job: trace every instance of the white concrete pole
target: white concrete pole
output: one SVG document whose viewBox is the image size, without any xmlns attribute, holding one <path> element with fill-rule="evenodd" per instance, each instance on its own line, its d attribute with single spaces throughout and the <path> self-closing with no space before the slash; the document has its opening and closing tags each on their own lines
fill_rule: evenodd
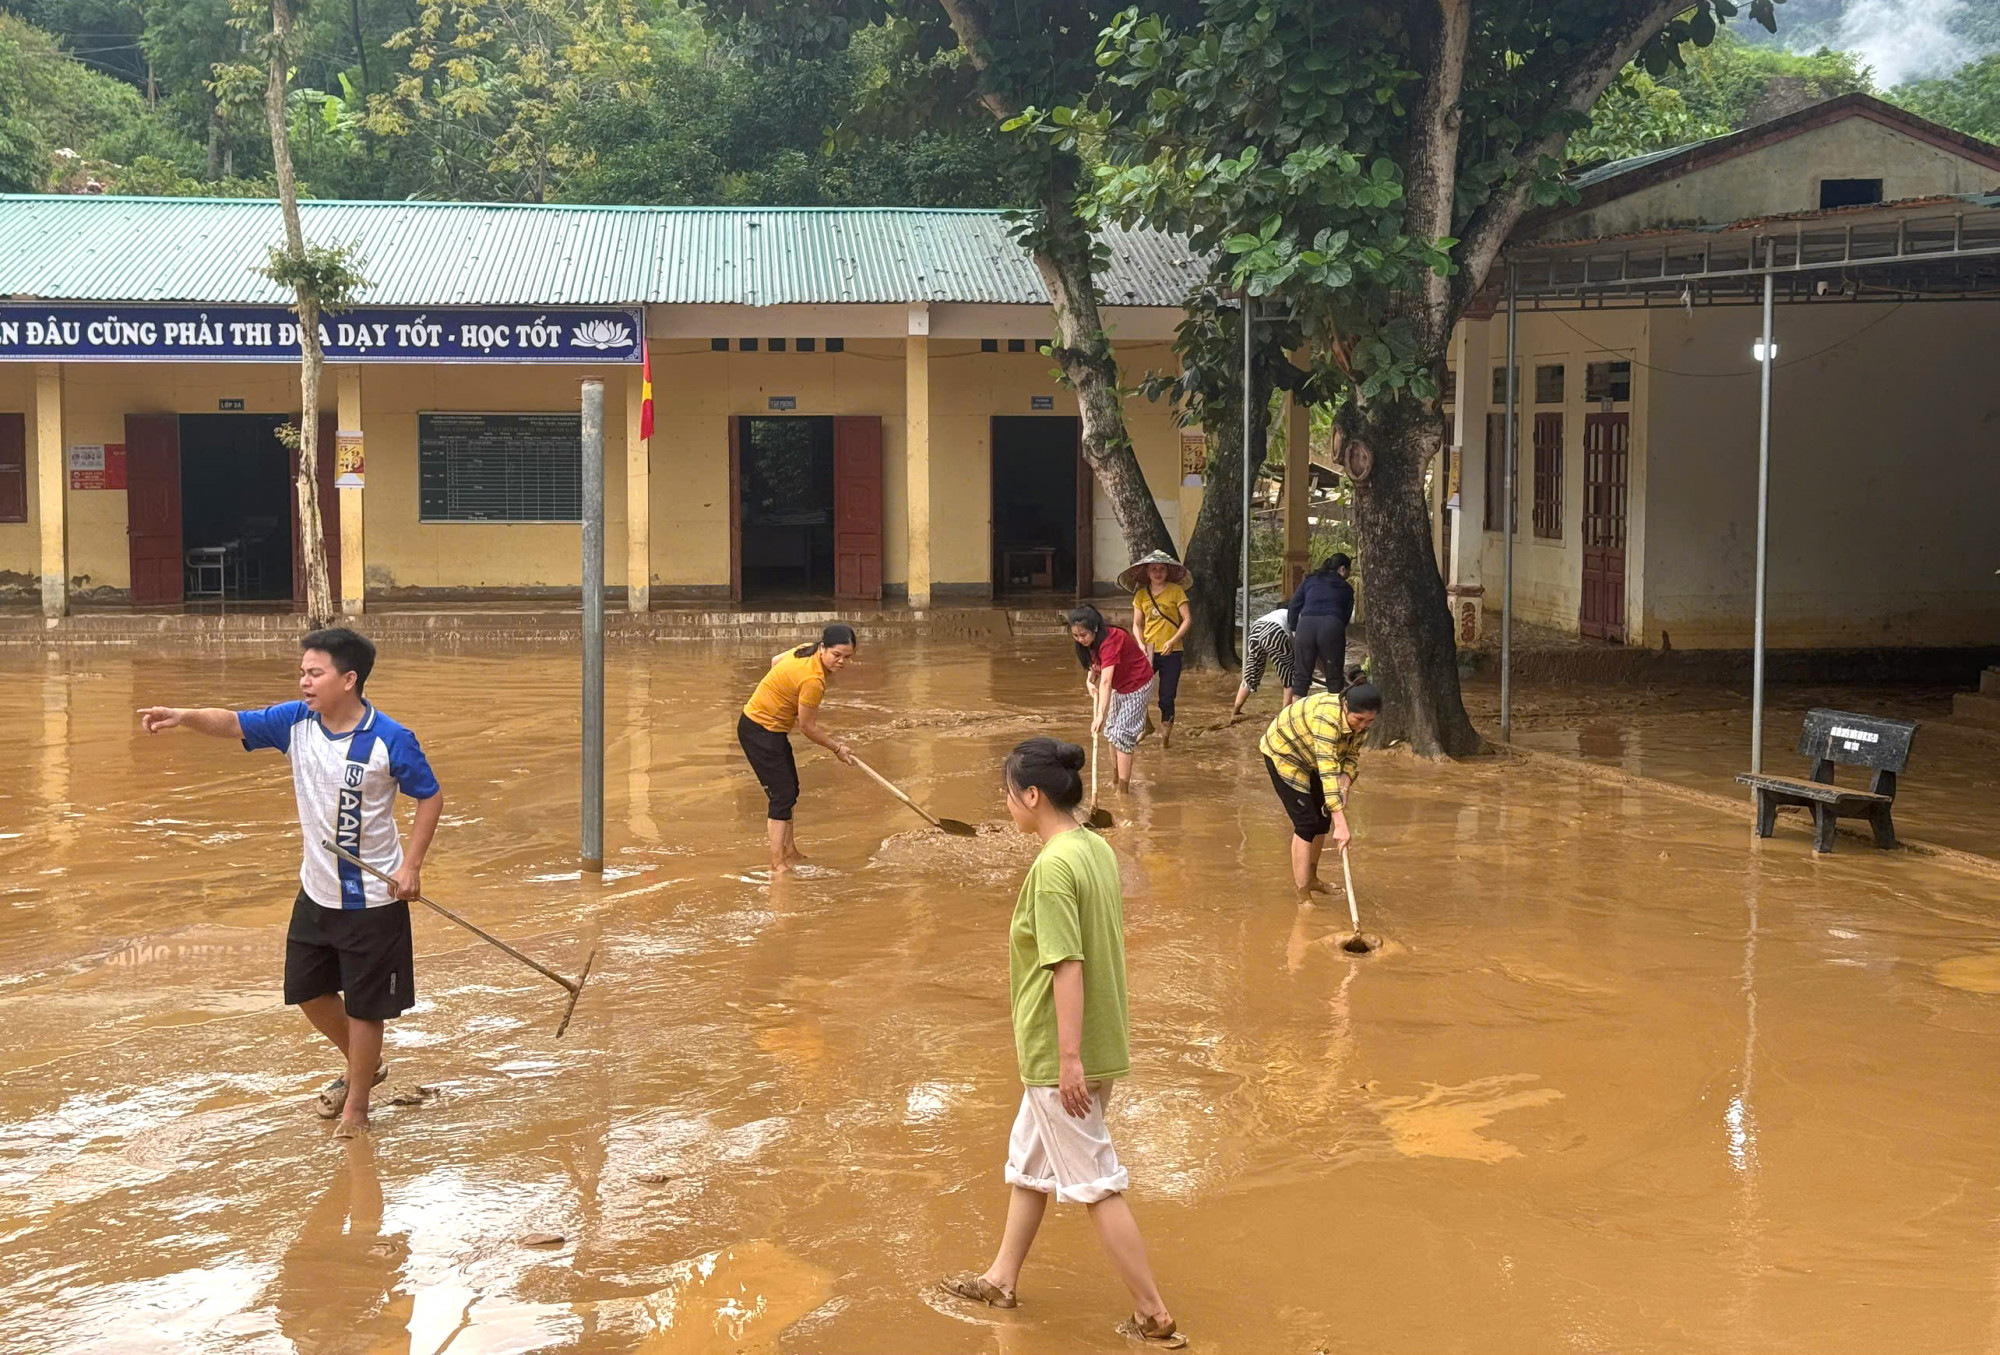
<svg viewBox="0 0 2000 1355">
<path fill-rule="evenodd" d="M 583 628 L 581 850 L 583 870 L 601 874 L 603 865 L 604 767 L 604 383 L 598 378 L 582 382 L 582 558 Z"/>
<path fill-rule="evenodd" d="M 1759 351 L 1760 378 L 1759 445 L 1753 649 L 1753 698 L 1750 759 L 1752 773 L 1761 772 L 1766 656 L 1766 601 L 1772 376 L 1775 353 L 1773 326 L 1774 292 L 1774 244 L 1767 239 L 1763 286 L 1762 339 Z"/>
<path fill-rule="evenodd" d="M 1251 624 L 1250 571 L 1252 515 L 1252 406 L 1254 382 L 1252 376 L 1253 347 L 1252 332 L 1252 302 L 1246 294 L 1242 301 L 1240 311 L 1243 335 L 1242 390 L 1242 529 L 1241 552 L 1241 653 L 1246 654 Z"/>
</svg>

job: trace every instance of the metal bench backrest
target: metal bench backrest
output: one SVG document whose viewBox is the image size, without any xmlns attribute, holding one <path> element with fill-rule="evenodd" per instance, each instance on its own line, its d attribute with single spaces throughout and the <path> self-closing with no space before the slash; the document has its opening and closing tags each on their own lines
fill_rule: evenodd
<svg viewBox="0 0 2000 1355">
<path fill-rule="evenodd" d="M 1834 764 L 1867 767 L 1875 772 L 1872 789 L 1881 794 L 1894 795 L 1896 774 L 1904 771 L 1918 726 L 1913 722 L 1815 707 L 1805 717 L 1799 752 L 1813 761 L 1812 780 L 1831 783 Z"/>
</svg>

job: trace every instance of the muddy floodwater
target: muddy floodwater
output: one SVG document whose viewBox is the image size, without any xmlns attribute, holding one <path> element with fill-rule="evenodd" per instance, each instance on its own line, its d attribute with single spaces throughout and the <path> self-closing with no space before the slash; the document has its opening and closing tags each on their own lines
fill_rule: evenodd
<svg viewBox="0 0 2000 1355">
<path fill-rule="evenodd" d="M 183 732 L 140 735 L 135 705 L 257 705 L 290 697 L 295 656 L 175 650 L 0 654 L 0 1351 L 39 1352 L 1116 1351 L 1124 1297 L 1078 1208 L 1052 1210 L 1012 1313 L 965 1309 L 932 1296 L 936 1276 L 988 1262 L 1006 1203 L 1001 1171 L 1017 1086 L 1006 1004 L 1006 918 L 1032 845 L 999 827 L 998 758 L 1025 735 L 1083 733 L 1081 675 L 1061 641 L 874 645 L 830 694 L 826 723 L 935 812 L 990 826 L 973 840 L 945 838 L 829 756 L 803 751 L 799 835 L 813 869 L 776 887 L 763 877 L 762 799 L 733 742 L 733 718 L 773 646 L 630 645 L 611 650 L 606 878 L 577 875 L 577 658 L 565 650 L 386 652 L 369 695 L 421 735 L 448 797 L 426 891 L 569 974 L 601 948 L 567 1037 L 553 1040 L 561 990 L 433 915 L 417 912 L 419 1007 L 389 1029 L 390 1074 L 370 1140 L 338 1145 L 305 1105 L 335 1064 L 279 996 L 283 928 L 295 889 L 299 837 L 284 761 Z M 1209 732 L 1234 680 L 1191 676 L 1174 749 L 1142 748 L 1135 794 L 1111 805 L 1126 892 L 1134 1067 L 1111 1116 L 1162 1290 L 1199 1351 L 1991 1350 L 2000 1331 L 2000 881 L 1850 844 L 1816 861 L 1796 828 L 1759 844 L 1744 817 L 1500 759 L 1440 769 L 1371 751 L 1355 796 L 1355 892 L 1383 955 L 1343 956 L 1344 908 L 1298 913 L 1289 898 L 1285 824 L 1254 748 L 1261 721 Z"/>
</svg>

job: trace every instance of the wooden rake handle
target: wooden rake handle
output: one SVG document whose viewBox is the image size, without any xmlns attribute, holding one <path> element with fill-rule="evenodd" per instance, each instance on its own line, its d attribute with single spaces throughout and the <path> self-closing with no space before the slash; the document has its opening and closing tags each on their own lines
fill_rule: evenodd
<svg viewBox="0 0 2000 1355">
<path fill-rule="evenodd" d="M 942 823 L 900 789 L 856 756 L 849 753 L 854 765 L 865 773 L 882 787 L 934 826 L 942 830 Z"/>
<path fill-rule="evenodd" d="M 492 944 L 571 993 L 573 999 L 580 994 L 581 983 L 568 980 L 449 909 L 420 894 L 415 898 L 448 919 Z M 323 847 L 341 859 L 365 871 L 392 887 L 396 883 L 392 877 L 346 851 L 330 840 L 322 840 Z"/>
</svg>

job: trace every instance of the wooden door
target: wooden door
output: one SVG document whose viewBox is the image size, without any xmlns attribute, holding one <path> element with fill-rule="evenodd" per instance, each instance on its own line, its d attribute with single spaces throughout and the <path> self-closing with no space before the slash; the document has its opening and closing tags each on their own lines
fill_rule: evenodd
<svg viewBox="0 0 2000 1355">
<path fill-rule="evenodd" d="M 1629 469 L 1629 415 L 1625 413 L 1587 413 L 1584 432 L 1585 478 L 1582 526 L 1583 552 L 1580 631 L 1583 636 L 1620 644 L 1626 641 L 1625 574 Z"/>
<path fill-rule="evenodd" d="M 1078 423 L 1076 498 L 1076 596 L 1079 601 L 1088 600 L 1094 593 L 1094 476 L 1092 468 L 1083 454 L 1080 419 Z"/>
<path fill-rule="evenodd" d="M 341 541 L 335 446 L 337 425 L 337 416 L 326 414 L 320 417 L 316 458 L 319 503 L 326 550 L 330 594 L 337 609 L 341 596 L 340 551 Z M 292 522 L 294 603 L 302 610 L 305 604 L 306 570 L 300 527 L 297 493 L 298 453 L 290 453 L 291 487 L 290 495 Z"/>
<path fill-rule="evenodd" d="M 178 415 L 132 414 L 125 416 L 127 471 L 128 542 L 132 601 L 138 605 L 179 605 L 184 599 L 183 527 Z"/>
<path fill-rule="evenodd" d="M 834 597 L 844 600 L 879 600 L 882 595 L 883 519 L 882 424 L 877 416 L 843 416 L 834 418 Z"/>
</svg>

